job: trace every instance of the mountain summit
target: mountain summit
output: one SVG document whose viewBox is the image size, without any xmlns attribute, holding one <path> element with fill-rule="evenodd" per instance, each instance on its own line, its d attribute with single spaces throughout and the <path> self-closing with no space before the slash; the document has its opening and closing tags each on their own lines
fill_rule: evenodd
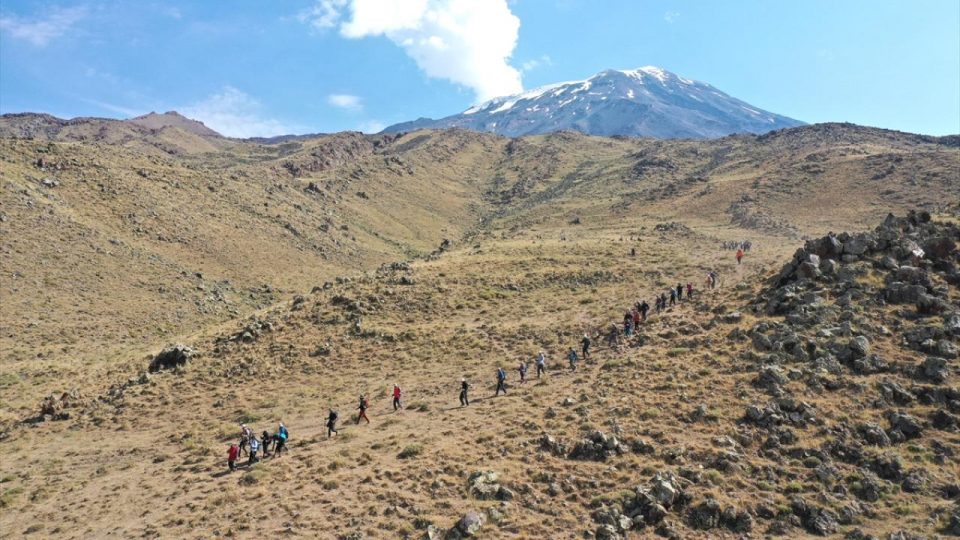
<svg viewBox="0 0 960 540">
<path fill-rule="evenodd" d="M 708 84 L 682 77 L 658 67 L 648 66 L 630 70 L 605 70 L 585 80 L 551 84 L 511 96 L 499 97 L 469 108 L 461 113 L 436 120 L 424 118 L 387 127 L 384 132 L 412 131 L 417 129 L 457 127 L 496 133 L 511 137 L 545 133 L 562 130 L 573 130 L 592 135 L 608 136 L 619 135 L 664 138 L 714 138 L 736 133 L 763 133 L 778 129 L 803 125 L 800 121 L 765 111 L 732 97 Z"/>
</svg>

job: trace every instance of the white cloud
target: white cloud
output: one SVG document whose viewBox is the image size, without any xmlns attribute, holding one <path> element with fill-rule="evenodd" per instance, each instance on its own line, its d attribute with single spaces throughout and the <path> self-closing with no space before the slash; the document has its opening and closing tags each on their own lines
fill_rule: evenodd
<svg viewBox="0 0 960 540">
<path fill-rule="evenodd" d="M 346 6 L 347 0 L 317 0 L 313 6 L 301 12 L 297 17 L 300 22 L 308 23 L 318 29 L 325 29 L 334 27 L 339 20 L 342 8 Z"/>
<path fill-rule="evenodd" d="M 70 8 L 53 8 L 43 17 L 29 20 L 12 15 L 7 15 L 0 17 L 0 29 L 14 39 L 23 40 L 35 46 L 41 47 L 45 46 L 51 41 L 63 35 L 74 25 L 87 15 L 87 9 L 83 6 Z"/>
<path fill-rule="evenodd" d="M 508 63 L 517 42 L 520 21 L 511 11 L 506 0 L 319 0 L 310 11 L 301 14 L 301 20 L 319 28 L 331 28 L 338 25 L 342 36 L 355 39 L 383 35 L 402 48 L 429 77 L 445 79 L 472 89 L 478 101 L 522 91 L 521 72 Z M 343 13 L 349 6 L 349 18 Z"/>
<path fill-rule="evenodd" d="M 330 94 L 327 99 L 328 104 L 332 106 L 344 109 L 358 111 L 363 109 L 361 98 L 355 95 L 343 94 Z"/>
<path fill-rule="evenodd" d="M 669 11 L 664 14 L 664 20 L 668 23 L 672 24 L 679 18 L 681 14 L 676 11 Z"/>
<path fill-rule="evenodd" d="M 231 86 L 225 86 L 221 91 L 201 101 L 179 109 L 183 115 L 202 121 L 206 125 L 224 135 L 241 138 L 261 136 L 266 137 L 295 133 L 298 129 L 273 119 L 263 117 L 259 101 L 245 93 Z"/>
</svg>

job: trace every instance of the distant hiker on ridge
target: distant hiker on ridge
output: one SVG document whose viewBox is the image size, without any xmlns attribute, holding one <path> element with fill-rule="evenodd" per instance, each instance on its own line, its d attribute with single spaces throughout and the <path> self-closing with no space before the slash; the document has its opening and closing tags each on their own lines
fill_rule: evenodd
<svg viewBox="0 0 960 540">
<path fill-rule="evenodd" d="M 326 424 L 328 431 L 328 438 L 330 438 L 332 434 L 337 434 L 338 432 L 336 429 L 336 423 L 338 419 L 338 412 L 331 408 L 329 411 L 328 418 Z"/>
<path fill-rule="evenodd" d="M 274 457 L 280 457 L 281 454 L 286 445 L 289 436 L 289 432 L 283 422 L 280 422 L 277 432 L 273 436 L 275 448 Z"/>
<path fill-rule="evenodd" d="M 469 405 L 468 392 L 470 385 L 465 377 L 461 379 L 461 388 L 459 396 L 461 407 L 467 406 Z"/>
<path fill-rule="evenodd" d="M 545 356 L 543 351 L 540 351 L 537 356 L 535 362 L 537 374 L 537 378 L 540 379 L 541 375 L 545 373 Z"/>
<path fill-rule="evenodd" d="M 234 471 L 236 467 L 236 461 L 238 457 L 239 452 L 239 448 L 237 444 L 231 444 L 228 449 L 228 466 L 230 471 Z"/>
<path fill-rule="evenodd" d="M 240 438 L 239 451 L 242 455 L 245 451 L 249 455 L 247 448 L 250 440 L 253 436 L 252 430 L 245 424 L 241 423 L 241 434 Z"/>
<path fill-rule="evenodd" d="M 591 343 L 591 341 L 587 334 L 584 334 L 581 340 L 581 349 L 583 358 L 585 362 L 589 360 L 589 350 Z"/>
<path fill-rule="evenodd" d="M 499 396 L 501 391 L 505 394 L 507 393 L 505 385 L 506 373 L 502 367 L 498 367 L 496 373 L 497 383 L 495 396 Z"/>
<path fill-rule="evenodd" d="M 402 391 L 398 384 L 395 383 L 393 386 L 393 407 L 395 411 L 396 411 L 402 408 L 401 399 L 402 395 Z"/>
<path fill-rule="evenodd" d="M 361 419 L 365 420 L 369 425 L 370 421 L 365 412 L 368 407 L 368 400 L 362 393 L 359 398 L 359 404 L 358 408 L 359 412 L 356 424 L 359 424 Z"/>
</svg>

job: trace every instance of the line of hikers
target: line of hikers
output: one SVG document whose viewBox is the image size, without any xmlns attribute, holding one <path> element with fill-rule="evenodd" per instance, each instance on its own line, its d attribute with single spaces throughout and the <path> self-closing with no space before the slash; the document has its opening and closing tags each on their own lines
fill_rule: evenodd
<svg viewBox="0 0 960 540">
<path fill-rule="evenodd" d="M 285 448 L 289 433 L 283 422 L 279 422 L 278 430 L 272 435 L 265 429 L 259 439 L 251 428 L 244 423 L 240 424 L 241 431 L 239 443 L 230 445 L 228 449 L 228 466 L 231 471 L 236 469 L 236 463 L 241 454 L 246 453 L 248 457 L 248 467 L 259 461 L 258 453 L 262 452 L 263 459 L 271 456 L 279 458 Z M 269 453 L 272 445 L 273 453 Z"/>
<path fill-rule="evenodd" d="M 280 457 L 290 433 L 281 421 L 277 432 L 271 435 L 266 429 L 259 440 L 246 424 L 241 424 L 240 444 L 231 444 L 228 451 L 228 465 L 230 470 L 235 470 L 237 460 L 244 451 L 249 455 L 248 466 L 259 461 L 257 454 L 262 451 L 263 457 L 269 457 L 271 443 L 274 449 L 273 456 Z M 692 283 L 680 284 L 656 297 L 654 310 L 658 313 L 683 301 L 685 290 L 687 299 L 693 298 L 694 289 Z M 646 322 L 651 308 L 646 300 L 642 300 L 625 313 L 623 319 L 623 334 L 629 338 L 640 325 Z M 576 370 L 581 357 L 587 362 L 590 358 L 590 349 L 592 342 L 588 334 L 583 334 L 580 344 L 581 352 L 579 356 L 575 347 L 570 347 L 566 354 L 571 372 Z M 364 420 L 369 424 L 370 420 L 366 413 L 370 405 L 367 395 L 361 393 L 358 402 L 356 424 Z M 328 438 L 338 434 L 337 425 L 339 413 L 336 409 L 330 408 L 325 426 Z M 503 368 L 498 366 L 496 372 L 496 380 L 495 397 L 507 393 L 506 379 L 508 375 Z M 466 377 L 461 377 L 459 399 L 461 407 L 469 406 L 469 391 L 471 386 Z M 534 361 L 537 380 L 546 374 L 546 357 L 544 351 L 539 351 Z M 607 345 L 612 348 L 619 349 L 620 328 L 613 323 L 607 336 Z M 394 411 L 402 410 L 403 391 L 399 385 L 394 383 L 392 393 L 392 403 Z M 520 386 L 527 382 L 527 365 L 522 359 L 517 368 Z M 706 284 L 709 289 L 713 289 L 717 286 L 718 274 L 714 271 L 708 271 Z M 743 255 L 738 250 L 738 259 Z"/>
</svg>

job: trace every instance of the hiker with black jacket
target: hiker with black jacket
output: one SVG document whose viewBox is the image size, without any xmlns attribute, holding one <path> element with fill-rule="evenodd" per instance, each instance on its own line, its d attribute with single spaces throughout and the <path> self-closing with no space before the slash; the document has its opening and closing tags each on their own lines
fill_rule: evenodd
<svg viewBox="0 0 960 540">
<path fill-rule="evenodd" d="M 468 382 L 465 377 L 461 379 L 461 388 L 459 396 L 461 407 L 469 405 L 468 391 L 470 386 Z"/>
<path fill-rule="evenodd" d="M 326 426 L 328 430 L 328 438 L 330 438 L 332 434 L 337 434 L 336 423 L 338 419 L 338 413 L 335 409 L 330 409 Z"/>
</svg>

